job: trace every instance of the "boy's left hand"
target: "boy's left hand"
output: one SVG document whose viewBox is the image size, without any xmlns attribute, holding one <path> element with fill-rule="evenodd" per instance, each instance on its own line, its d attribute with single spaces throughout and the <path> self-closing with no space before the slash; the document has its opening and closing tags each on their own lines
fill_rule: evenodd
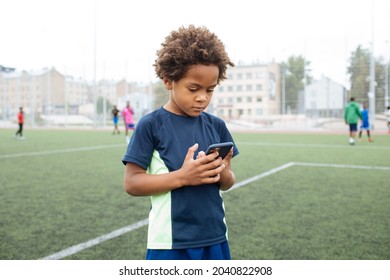
<svg viewBox="0 0 390 280">
<path fill-rule="evenodd" d="M 231 169 L 231 160 L 233 156 L 233 147 L 229 152 L 222 161 L 222 163 L 225 167 L 220 174 L 220 178 L 219 182 L 221 190 L 226 190 L 233 186 L 233 185 L 235 181 L 235 176 Z M 204 151 L 200 151 L 197 156 L 197 159 L 207 156 L 206 155 Z"/>
</svg>

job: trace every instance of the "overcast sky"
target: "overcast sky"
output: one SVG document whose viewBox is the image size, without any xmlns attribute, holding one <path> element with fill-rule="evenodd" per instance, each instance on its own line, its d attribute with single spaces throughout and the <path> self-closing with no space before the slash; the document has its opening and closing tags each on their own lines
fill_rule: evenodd
<svg viewBox="0 0 390 280">
<path fill-rule="evenodd" d="M 197 26 L 204 25 L 216 34 L 224 42 L 229 55 L 234 62 L 250 63 L 254 61 L 265 62 L 275 61 L 280 62 L 292 55 L 301 55 L 311 62 L 311 70 L 313 78 L 320 78 L 322 74 L 348 87 L 346 71 L 350 54 L 359 44 L 369 49 L 373 40 L 375 56 L 390 57 L 390 0 L 237 0 L 199 0 L 195 1 L 171 0 L 0 0 L 1 21 L 0 28 L 0 65 L 17 68 L 17 70 L 32 70 L 47 67 L 54 67 L 62 73 L 91 80 L 94 78 L 94 52 L 96 46 L 96 78 L 119 79 L 125 77 L 131 81 L 145 82 L 156 79 L 152 66 L 156 51 L 166 36 L 172 31 L 183 25 L 193 24 Z"/>
</svg>

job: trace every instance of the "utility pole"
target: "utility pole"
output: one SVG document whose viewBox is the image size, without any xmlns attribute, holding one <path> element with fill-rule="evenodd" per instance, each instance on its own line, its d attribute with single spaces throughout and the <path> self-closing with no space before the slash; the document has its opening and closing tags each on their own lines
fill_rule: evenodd
<svg viewBox="0 0 390 280">
<path fill-rule="evenodd" d="M 388 41 L 386 41 L 386 46 L 387 60 L 385 64 L 385 108 L 386 110 L 389 105 L 389 75 L 390 57 L 390 53 L 388 47 Z"/>
<path fill-rule="evenodd" d="M 369 109 L 370 123 L 373 130 L 375 126 L 375 101 L 375 89 L 376 85 L 375 78 L 375 67 L 374 46 L 374 0 L 372 3 L 372 35 L 371 50 L 370 71 L 370 82 L 368 95 L 369 105 Z"/>
<path fill-rule="evenodd" d="M 94 76 L 94 80 L 93 85 L 94 83 L 93 90 L 93 126 L 96 127 L 97 123 L 97 94 L 96 67 L 96 61 L 97 57 L 96 53 L 97 35 L 97 26 L 96 28 L 97 22 L 97 1 L 95 1 L 94 18 L 94 72 L 93 70 Z"/>
<path fill-rule="evenodd" d="M 282 64 L 282 115 L 285 115 L 285 99 L 286 89 L 285 80 L 286 70 L 286 66 L 284 62 Z"/>
</svg>

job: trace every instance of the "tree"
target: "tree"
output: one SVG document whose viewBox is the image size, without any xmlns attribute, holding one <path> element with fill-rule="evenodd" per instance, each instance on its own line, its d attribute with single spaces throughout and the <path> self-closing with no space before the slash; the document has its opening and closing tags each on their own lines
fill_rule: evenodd
<svg viewBox="0 0 390 280">
<path fill-rule="evenodd" d="M 300 111 L 300 106 L 303 106 L 303 102 L 300 102 L 300 92 L 304 91 L 305 82 L 305 78 L 307 84 L 311 84 L 312 78 L 309 74 L 308 75 L 310 62 L 305 60 L 305 58 L 301 56 L 289 56 L 287 63 L 283 63 L 282 69 L 285 69 L 285 93 L 286 97 L 285 104 L 288 109 L 290 109 L 286 111 L 291 111 L 297 113 Z"/>
<path fill-rule="evenodd" d="M 159 81 L 153 84 L 153 94 L 154 98 L 153 109 L 156 109 L 166 104 L 169 98 L 169 94 L 161 80 L 159 80 Z"/>
<path fill-rule="evenodd" d="M 368 102 L 368 95 L 370 83 L 370 64 L 371 54 L 370 50 L 366 49 L 359 45 L 354 52 L 351 53 L 350 62 L 347 72 L 350 76 L 350 81 L 351 87 L 349 95 L 351 97 L 353 96 L 359 102 Z M 375 85 L 376 83 L 375 92 L 375 104 L 376 112 L 383 112 L 385 108 L 384 107 L 385 83 L 385 69 L 386 65 L 383 61 L 383 57 L 375 60 Z"/>
<path fill-rule="evenodd" d="M 370 74 L 369 70 L 370 64 L 370 53 L 368 49 L 363 49 L 360 44 L 355 51 L 351 53 L 350 61 L 350 65 L 347 70 L 347 72 L 350 76 L 350 81 L 351 87 L 349 97 L 353 96 L 359 102 L 363 102 L 367 101 L 367 94 L 369 91 L 369 80 Z"/>
<path fill-rule="evenodd" d="M 98 114 L 103 114 L 104 102 L 104 98 L 100 96 L 99 95 L 97 102 L 97 108 L 96 106 L 97 110 L 96 109 L 97 113 Z M 110 112 L 113 106 L 108 99 L 107 101 L 106 99 L 106 113 Z"/>
</svg>

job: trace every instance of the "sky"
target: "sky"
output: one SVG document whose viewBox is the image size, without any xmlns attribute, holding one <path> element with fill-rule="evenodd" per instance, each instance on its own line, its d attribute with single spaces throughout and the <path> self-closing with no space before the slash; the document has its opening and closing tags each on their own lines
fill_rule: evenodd
<svg viewBox="0 0 390 280">
<path fill-rule="evenodd" d="M 156 80 L 153 65 L 156 53 L 164 39 L 171 31 L 190 24 L 197 26 L 205 26 L 222 40 L 230 57 L 233 62 L 248 64 L 255 62 L 265 63 L 286 61 L 288 57 L 302 55 L 310 64 L 310 73 L 317 80 L 323 75 L 348 87 L 348 78 L 346 71 L 351 53 L 360 45 L 364 48 L 371 49 L 373 44 L 375 58 L 381 56 L 387 60 L 390 56 L 390 0 L 384 0 L 231 0 L 199 0 L 195 1 L 173 0 L 0 0 L 1 19 L 0 30 L 0 65 L 27 71 L 53 67 L 64 74 L 89 80 L 100 79 L 110 79 L 117 80 L 125 78 L 129 81 L 145 83 Z"/>
</svg>

